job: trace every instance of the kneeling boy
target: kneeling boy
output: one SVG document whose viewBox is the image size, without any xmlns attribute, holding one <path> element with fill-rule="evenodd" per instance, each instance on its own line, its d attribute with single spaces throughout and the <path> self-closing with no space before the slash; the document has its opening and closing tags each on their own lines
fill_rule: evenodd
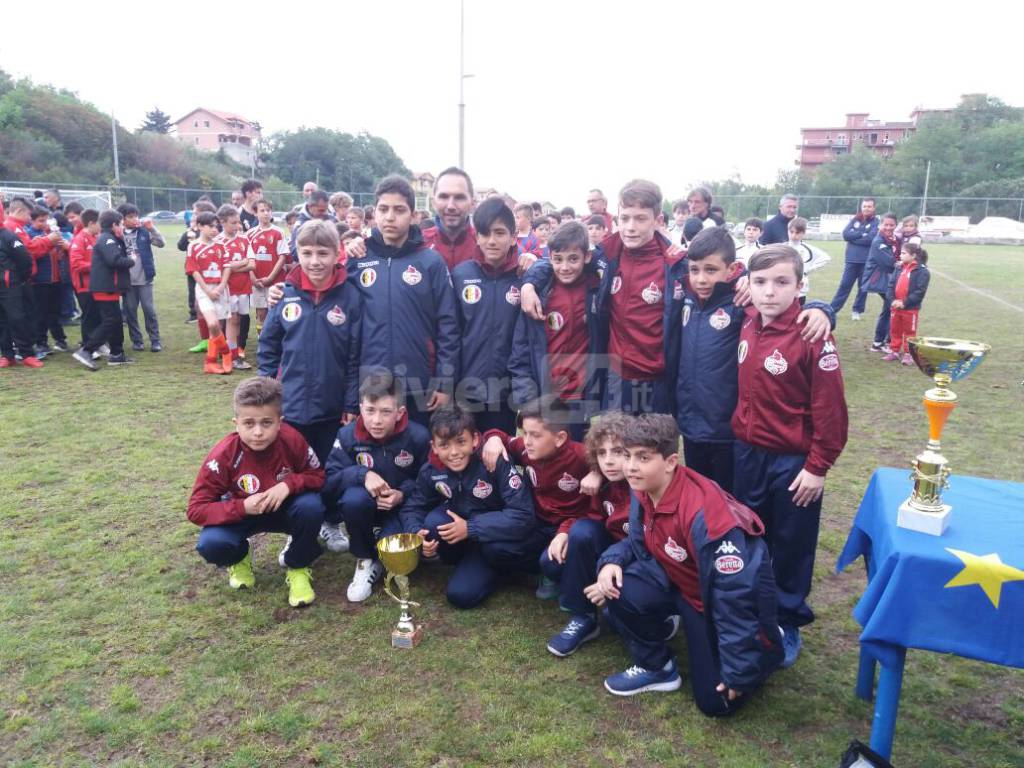
<svg viewBox="0 0 1024 768">
<path fill-rule="evenodd" d="M 647 691 L 672 691 L 681 687 L 681 677 L 667 642 L 666 618 L 678 613 L 686 638 L 694 700 L 702 713 L 713 717 L 733 713 L 779 664 L 783 656 L 771 560 L 761 536 L 764 527 L 756 515 L 703 476 L 678 464 L 679 432 L 671 415 L 653 414 L 639 417 L 627 426 L 622 441 L 627 452 L 626 475 L 640 503 L 631 510 L 628 537 L 605 551 L 600 560 L 597 583 L 587 591 L 596 604 L 606 604 L 609 622 L 625 640 L 635 666 L 605 679 L 605 688 L 614 695 L 628 696 Z"/>
<path fill-rule="evenodd" d="M 494 472 L 487 470 L 479 457 L 480 437 L 471 413 L 454 404 L 441 407 L 432 416 L 430 422 L 432 452 L 420 471 L 413 494 L 400 511 L 404 531 L 420 533 L 425 539 L 423 553 L 426 557 L 439 556 L 442 562 L 456 566 L 446 589 L 449 602 L 458 608 L 473 608 L 496 590 L 503 575 L 519 572 L 537 573 L 539 555 L 550 538 L 552 529 L 538 526 L 529 492 L 519 472 L 502 457 L 498 458 Z"/>
<path fill-rule="evenodd" d="M 398 511 L 413 491 L 418 473 L 429 452 L 430 436 L 426 428 L 410 420 L 396 381 L 390 372 L 383 370 L 367 376 L 360 387 L 360 416 L 339 431 L 326 463 L 327 478 L 322 495 L 326 506 L 325 523 L 320 533 L 328 549 L 335 552 L 350 550 L 357 560 L 353 579 L 347 590 L 348 601 L 361 602 L 370 596 L 373 584 L 382 576 L 382 567 L 377 558 L 376 540 L 402 531 Z M 343 520 L 347 530 L 347 537 L 340 525 Z"/>
<path fill-rule="evenodd" d="M 190 521 L 202 527 L 196 549 L 207 562 L 227 568 L 231 588 L 252 587 L 255 583 L 248 538 L 257 532 L 283 532 L 292 537 L 286 556 L 289 603 L 294 607 L 310 604 L 314 599 L 309 565 L 320 555 L 318 535 L 325 511 L 318 492 L 324 483 L 324 469 L 299 431 L 282 422 L 282 386 L 271 378 L 257 377 L 242 382 L 234 392 L 235 431 L 224 438 L 207 454 L 194 485 L 187 512 Z"/>
</svg>

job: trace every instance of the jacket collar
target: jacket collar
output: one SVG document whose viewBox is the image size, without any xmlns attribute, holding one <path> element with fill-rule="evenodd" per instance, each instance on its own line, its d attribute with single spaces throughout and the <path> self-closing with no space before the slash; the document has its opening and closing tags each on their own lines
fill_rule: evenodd
<svg viewBox="0 0 1024 768">
<path fill-rule="evenodd" d="M 374 255 L 383 258 L 399 258 L 413 253 L 424 248 L 424 242 L 421 230 L 417 225 L 411 225 L 408 237 L 402 245 L 396 248 L 385 243 L 379 230 L 374 228 L 367 243 L 368 249 L 373 251 Z"/>
<path fill-rule="evenodd" d="M 756 325 L 755 327 L 757 331 L 781 332 L 787 329 L 795 323 L 797 317 L 803 309 L 798 300 L 794 300 L 793 304 L 786 310 L 777 317 L 767 326 L 763 326 L 760 314 L 756 308 L 751 304 L 746 310 L 746 315 L 753 318 Z"/>
<path fill-rule="evenodd" d="M 396 425 L 394 433 L 384 441 L 379 441 L 370 434 L 366 428 L 362 416 L 358 416 L 355 423 L 355 433 L 356 439 L 360 442 L 368 442 L 381 445 L 394 439 L 403 433 L 407 426 L 409 421 L 407 410 L 398 421 Z"/>
<path fill-rule="evenodd" d="M 473 259 L 487 275 L 495 276 L 514 271 L 518 268 L 518 246 L 513 243 L 506 254 L 504 261 L 495 268 L 486 261 L 482 251 L 478 246 L 474 250 Z"/>
</svg>

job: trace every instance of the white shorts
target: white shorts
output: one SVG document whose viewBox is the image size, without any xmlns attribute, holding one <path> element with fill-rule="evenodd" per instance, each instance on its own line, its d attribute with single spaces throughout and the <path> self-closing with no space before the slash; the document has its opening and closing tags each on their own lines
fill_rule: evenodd
<svg viewBox="0 0 1024 768">
<path fill-rule="evenodd" d="M 196 294 L 196 303 L 199 310 L 203 315 L 215 315 L 218 320 L 226 320 L 230 314 L 230 309 L 228 296 L 226 290 L 220 294 L 220 298 L 215 301 L 211 299 L 201 287 L 197 287 Z"/>
<path fill-rule="evenodd" d="M 252 288 L 251 299 L 251 306 L 255 309 L 268 309 L 268 288 L 258 286 L 254 284 Z"/>
<path fill-rule="evenodd" d="M 229 294 L 229 306 L 231 314 L 245 315 L 249 315 L 250 299 L 250 294 Z"/>
</svg>

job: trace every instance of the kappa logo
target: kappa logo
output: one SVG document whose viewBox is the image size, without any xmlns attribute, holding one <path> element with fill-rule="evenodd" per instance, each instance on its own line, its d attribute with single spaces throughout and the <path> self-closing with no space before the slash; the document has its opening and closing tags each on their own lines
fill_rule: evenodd
<svg viewBox="0 0 1024 768">
<path fill-rule="evenodd" d="M 209 471 L 214 473 L 219 474 L 219 464 L 217 460 L 210 460 L 206 465 Z"/>
<path fill-rule="evenodd" d="M 772 355 L 765 358 L 764 363 L 764 368 L 775 377 L 784 373 L 788 370 L 788 363 L 778 349 L 775 349 Z"/>
<path fill-rule="evenodd" d="M 517 306 L 520 305 L 521 299 L 521 293 L 519 288 L 515 286 L 511 286 L 505 296 L 506 303 Z"/>
<path fill-rule="evenodd" d="M 285 321 L 294 322 L 300 318 L 302 313 L 302 308 L 300 304 L 296 303 L 287 303 L 282 309 L 282 316 Z"/>
<path fill-rule="evenodd" d="M 732 575 L 741 572 L 746 564 L 741 557 L 733 555 L 723 555 L 715 560 L 714 564 L 715 570 L 724 575 Z"/>
<path fill-rule="evenodd" d="M 452 492 L 450 487 L 446 483 L 442 482 L 437 482 L 435 485 L 435 489 L 438 493 L 446 498 L 451 499 L 452 497 Z"/>
<path fill-rule="evenodd" d="M 627 521 L 623 523 L 622 528 L 624 534 L 628 535 L 629 533 L 629 528 L 630 526 L 628 521 Z"/>
<path fill-rule="evenodd" d="M 536 472 L 533 467 L 526 467 L 526 472 L 532 485 L 535 487 L 537 486 L 537 476 Z"/>
<path fill-rule="evenodd" d="M 723 308 L 719 308 L 709 319 L 709 323 L 713 329 L 720 331 L 728 327 L 732 321 L 731 316 Z"/>
<path fill-rule="evenodd" d="M 374 465 L 372 454 L 365 452 L 361 452 L 356 455 L 356 463 L 361 466 L 372 469 Z"/>
<path fill-rule="evenodd" d="M 684 327 L 687 326 L 690 320 L 692 307 L 688 302 L 684 307 L 683 311 L 682 320 L 682 324 Z"/>
<path fill-rule="evenodd" d="M 827 354 L 820 358 L 818 365 L 821 370 L 828 372 L 834 371 L 838 369 L 840 364 L 838 356 L 833 353 L 831 354 Z"/>
<path fill-rule="evenodd" d="M 513 469 L 509 474 L 508 482 L 511 489 L 518 491 L 522 486 L 522 477 L 516 472 Z"/>
<path fill-rule="evenodd" d="M 653 305 L 661 301 L 663 297 L 662 291 L 656 283 L 652 282 L 641 292 L 641 296 L 644 302 L 650 305 Z"/>
<path fill-rule="evenodd" d="M 622 285 L 622 281 L 621 276 L 615 276 L 612 281 L 611 286 L 611 294 L 613 295 L 618 293 L 621 289 Z"/>
<path fill-rule="evenodd" d="M 402 274 L 402 280 L 407 284 L 411 286 L 418 285 L 422 280 L 422 274 L 414 265 L 409 265 Z"/>
<path fill-rule="evenodd" d="M 740 551 L 730 540 L 725 540 L 720 545 L 716 551 L 716 554 L 721 554 L 730 555 L 735 554 Z"/>
<path fill-rule="evenodd" d="M 290 467 L 282 467 L 280 471 L 276 474 L 276 480 L 279 482 L 283 481 L 286 477 L 293 473 Z"/>
<path fill-rule="evenodd" d="M 368 288 L 374 285 L 377 279 L 377 274 L 375 269 L 371 268 L 366 268 L 361 273 L 359 279 L 361 285 Z"/>
<path fill-rule="evenodd" d="M 320 466 L 320 461 L 311 447 L 307 447 L 307 459 L 309 467 L 313 469 L 318 469 Z"/>
<path fill-rule="evenodd" d="M 664 550 L 669 557 L 676 561 L 681 563 L 687 560 L 688 554 L 685 548 L 677 544 L 672 537 L 669 537 L 664 545 Z"/>
<path fill-rule="evenodd" d="M 334 326 L 342 326 L 348 318 L 340 306 L 334 305 L 328 312 L 326 316 L 329 323 Z"/>
<path fill-rule="evenodd" d="M 683 298 L 683 287 L 681 281 L 675 280 L 673 286 L 673 300 L 678 301 Z"/>
<path fill-rule="evenodd" d="M 746 358 L 749 348 L 748 342 L 744 340 L 739 343 L 738 349 L 738 363 L 742 364 Z"/>
<path fill-rule="evenodd" d="M 462 300 L 468 304 L 477 304 L 482 298 L 482 289 L 477 285 L 465 285 L 462 291 Z"/>
<path fill-rule="evenodd" d="M 547 319 L 547 325 L 549 329 L 558 332 L 564 325 L 564 318 L 562 314 L 556 311 L 548 314 Z"/>
<path fill-rule="evenodd" d="M 244 474 L 238 478 L 237 483 L 238 487 L 245 493 L 249 495 L 257 493 L 260 489 L 260 482 L 257 476 L 252 474 Z"/>
<path fill-rule="evenodd" d="M 340 450 L 342 447 L 340 440 L 336 439 L 335 438 L 332 448 Z"/>
<path fill-rule="evenodd" d="M 822 354 L 835 353 L 836 349 L 835 345 L 832 340 L 827 340 L 822 348 Z"/>
<path fill-rule="evenodd" d="M 609 517 L 614 513 L 614 504 L 610 501 L 606 501 L 602 503 L 604 513 Z"/>
<path fill-rule="evenodd" d="M 576 478 L 567 473 L 563 473 L 557 484 L 560 489 L 565 492 L 572 492 L 578 490 L 580 483 Z"/>
<path fill-rule="evenodd" d="M 401 468 L 407 468 L 412 465 L 414 458 L 411 453 L 403 449 L 396 456 L 394 461 L 395 465 Z"/>
<path fill-rule="evenodd" d="M 490 496 L 493 490 L 493 486 L 482 479 L 479 479 L 475 485 L 472 492 L 475 497 L 479 499 L 484 499 Z"/>
</svg>

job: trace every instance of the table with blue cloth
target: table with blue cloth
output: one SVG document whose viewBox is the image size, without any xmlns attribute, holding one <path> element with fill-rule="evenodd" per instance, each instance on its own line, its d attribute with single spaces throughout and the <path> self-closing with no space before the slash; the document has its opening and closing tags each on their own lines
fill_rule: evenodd
<svg viewBox="0 0 1024 768">
<path fill-rule="evenodd" d="M 881 665 L 870 746 L 888 759 L 891 753 L 906 651 L 910 648 L 946 653 L 1024 669 L 1024 484 L 954 475 L 942 500 L 953 507 L 950 525 L 941 537 L 896 527 L 898 509 L 913 489 L 909 470 L 881 468 L 874 473 L 862 500 L 847 541 L 837 563 L 838 572 L 862 555 L 867 565 L 868 585 L 852 614 L 863 627 L 856 695 L 871 700 L 877 663 Z"/>
</svg>

